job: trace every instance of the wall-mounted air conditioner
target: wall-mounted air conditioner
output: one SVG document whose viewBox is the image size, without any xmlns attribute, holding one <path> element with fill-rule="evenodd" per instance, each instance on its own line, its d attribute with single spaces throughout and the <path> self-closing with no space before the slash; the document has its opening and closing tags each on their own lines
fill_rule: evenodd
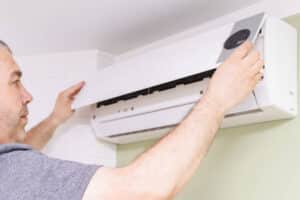
<svg viewBox="0 0 300 200">
<path fill-rule="evenodd" d="M 246 19 L 211 30 L 156 48 L 117 62 L 99 72 L 91 87 L 97 87 L 98 92 L 93 94 L 97 101 L 91 123 L 97 137 L 115 143 L 125 143 L 159 137 L 166 133 L 156 130 L 173 126 L 177 124 L 187 115 L 194 105 L 201 98 L 216 67 L 226 59 L 230 53 L 244 41 L 249 40 L 255 43 L 256 47 L 261 53 L 265 62 L 265 73 L 264 78 L 249 97 L 239 105 L 227 113 L 222 127 L 228 127 L 294 117 L 297 113 L 297 31 L 286 23 L 278 19 L 269 17 L 264 14 L 258 14 Z M 81 102 L 75 102 L 74 107 L 82 106 L 82 95 Z"/>
</svg>

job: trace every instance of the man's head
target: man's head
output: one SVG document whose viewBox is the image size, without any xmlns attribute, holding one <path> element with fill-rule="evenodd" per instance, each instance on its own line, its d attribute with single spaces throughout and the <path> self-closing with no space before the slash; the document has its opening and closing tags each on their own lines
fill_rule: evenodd
<svg viewBox="0 0 300 200">
<path fill-rule="evenodd" d="M 10 48 L 4 41 L 0 40 L 0 48 L 4 48 L 8 50 L 10 54 L 12 54 L 12 50 Z"/>
<path fill-rule="evenodd" d="M 25 126 L 27 122 L 27 116 L 28 114 L 27 105 L 32 101 L 32 97 L 27 91 L 24 87 L 21 82 L 22 73 L 19 67 L 13 59 L 12 52 L 8 46 L 2 41 L 0 41 L 0 143 L 18 142 L 22 141 L 25 135 Z"/>
</svg>

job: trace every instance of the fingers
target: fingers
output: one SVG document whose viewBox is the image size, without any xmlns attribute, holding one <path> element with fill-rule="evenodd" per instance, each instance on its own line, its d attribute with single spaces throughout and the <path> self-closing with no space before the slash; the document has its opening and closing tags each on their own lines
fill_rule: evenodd
<svg viewBox="0 0 300 200">
<path fill-rule="evenodd" d="M 264 73 L 260 72 L 256 74 L 254 78 L 254 83 L 256 86 L 258 82 L 262 80 L 263 76 L 263 74 Z"/>
<path fill-rule="evenodd" d="M 247 41 L 245 41 L 242 45 L 237 48 L 231 55 L 231 57 L 238 58 L 243 58 L 248 55 L 248 53 L 252 50 L 254 46 L 251 42 Z"/>
<path fill-rule="evenodd" d="M 81 82 L 76 84 L 67 89 L 63 92 L 66 96 L 72 99 L 74 98 L 74 96 L 78 94 L 81 90 L 85 84 L 85 82 L 83 81 Z"/>
<path fill-rule="evenodd" d="M 263 73 L 263 71 L 264 61 L 261 59 L 257 60 L 259 61 L 255 61 L 257 62 L 253 65 L 252 66 L 250 70 L 250 74 L 254 75 L 254 76 L 259 73 Z"/>
<path fill-rule="evenodd" d="M 263 68 L 262 68 L 264 64 L 262 60 L 259 61 L 253 66 L 252 71 L 252 73 L 251 71 L 253 77 L 251 86 L 254 90 L 255 86 L 259 83 L 258 82 L 262 80 L 264 76 L 263 72 L 264 74 L 264 72 Z"/>
<path fill-rule="evenodd" d="M 255 64 L 260 58 L 260 53 L 257 51 L 252 51 L 243 59 L 243 64 L 244 62 L 245 66 L 251 66 Z"/>
</svg>

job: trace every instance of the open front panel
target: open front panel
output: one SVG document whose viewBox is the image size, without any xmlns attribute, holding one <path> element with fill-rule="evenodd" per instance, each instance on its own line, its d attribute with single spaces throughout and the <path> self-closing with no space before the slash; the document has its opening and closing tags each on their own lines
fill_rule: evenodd
<svg viewBox="0 0 300 200">
<path fill-rule="evenodd" d="M 234 23 L 219 28 L 204 32 L 194 36 L 177 41 L 143 53 L 115 63 L 109 67 L 101 70 L 88 81 L 92 84 L 87 84 L 83 92 L 85 96 L 78 95 L 73 105 L 73 108 L 77 108 L 86 105 L 86 99 L 89 99 L 88 103 L 106 101 L 118 97 L 126 95 L 152 87 L 180 79 L 186 77 L 216 69 L 218 58 L 219 58 L 224 46 L 224 42 L 229 39 L 231 32 L 237 28 Z M 252 26 L 248 29 L 255 33 L 259 26 Z M 257 15 L 252 20 L 257 21 Z M 251 36 L 250 38 L 254 38 L 256 36 Z"/>
</svg>

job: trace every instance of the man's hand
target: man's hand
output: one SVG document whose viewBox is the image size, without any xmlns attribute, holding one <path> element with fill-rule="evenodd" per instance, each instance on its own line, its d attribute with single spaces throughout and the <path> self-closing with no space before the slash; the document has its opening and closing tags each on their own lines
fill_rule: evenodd
<svg viewBox="0 0 300 200">
<path fill-rule="evenodd" d="M 263 69 L 264 63 L 260 56 L 259 51 L 253 50 L 253 46 L 250 42 L 246 42 L 234 51 L 231 55 L 224 63 L 219 66 L 211 80 L 208 89 L 204 98 L 209 103 L 214 107 L 218 109 L 223 114 L 246 98 L 254 89 L 258 82 L 262 79 L 263 75 Z"/>
<path fill-rule="evenodd" d="M 57 127 L 70 118 L 75 111 L 71 109 L 71 105 L 75 97 L 80 91 L 84 85 L 84 82 L 81 82 L 59 93 L 53 112 L 50 115 L 36 126 L 27 132 L 26 139 L 25 137 L 24 143 L 31 145 L 34 148 L 40 150 L 46 145 L 51 138 Z"/>
<path fill-rule="evenodd" d="M 76 110 L 73 110 L 71 106 L 74 100 L 76 95 L 80 92 L 83 87 L 85 83 L 83 80 L 82 82 L 78 83 L 59 93 L 58 97 L 57 97 L 55 106 L 53 111 L 50 116 L 54 122 L 55 124 L 59 125 L 63 123 L 72 116 L 75 111 Z"/>
</svg>

